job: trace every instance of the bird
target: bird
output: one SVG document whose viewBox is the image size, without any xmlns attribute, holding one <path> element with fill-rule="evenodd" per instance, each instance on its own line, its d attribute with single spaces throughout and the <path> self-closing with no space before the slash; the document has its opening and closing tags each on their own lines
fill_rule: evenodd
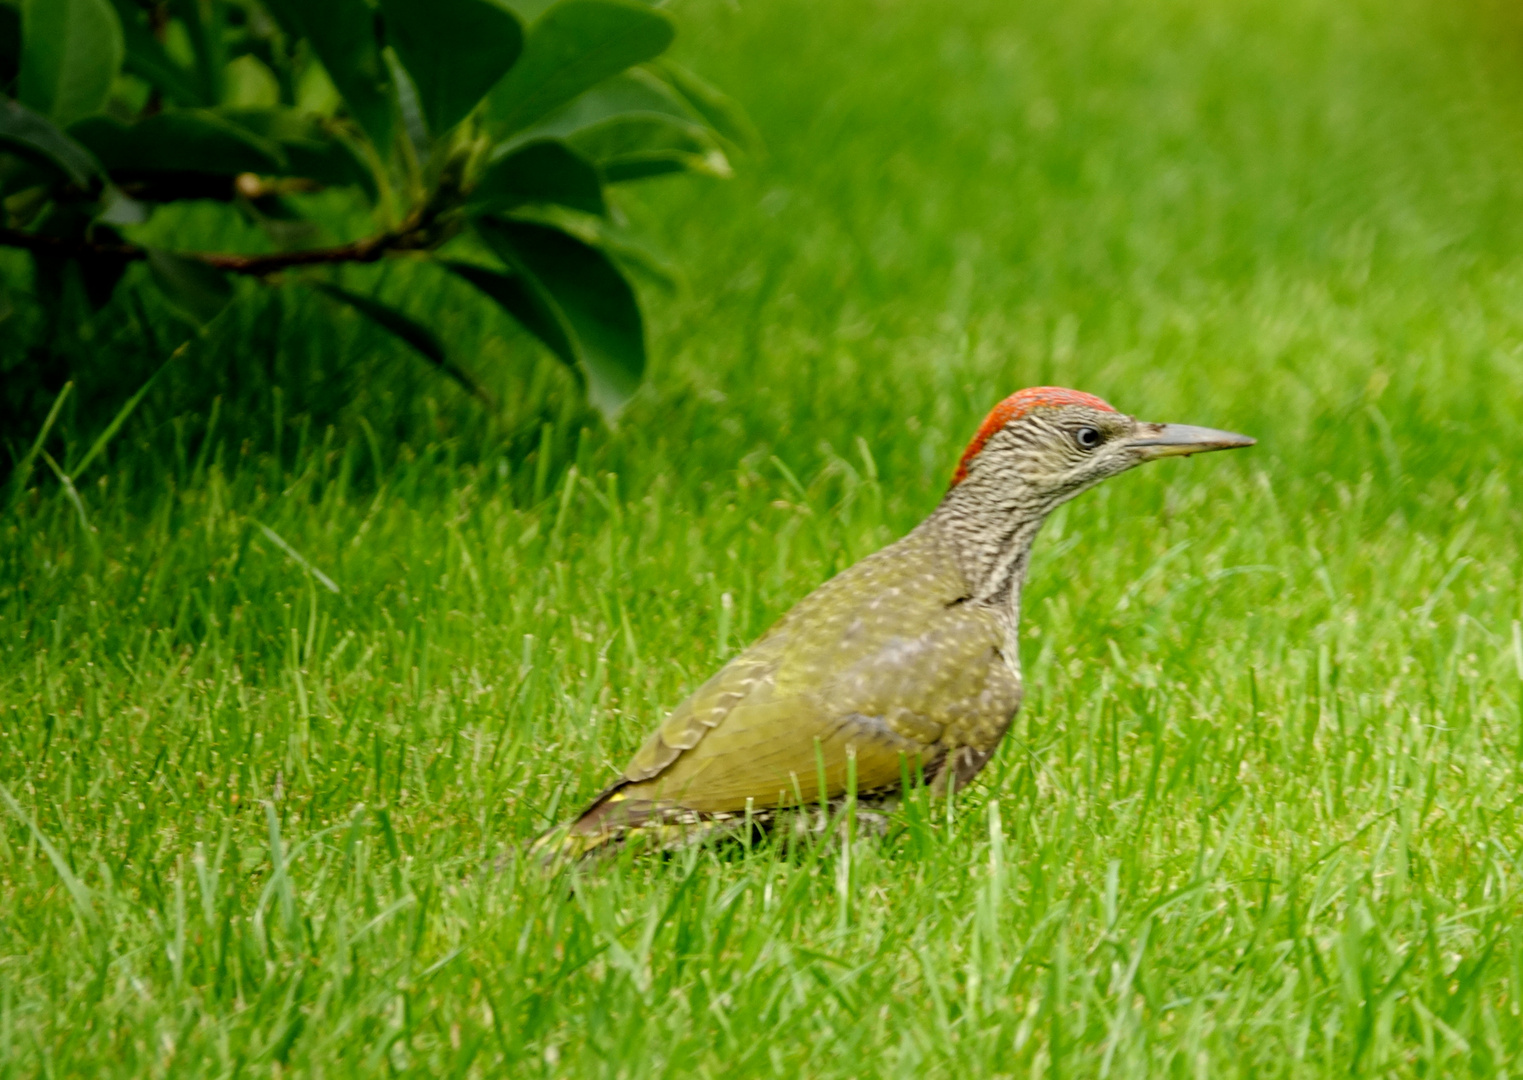
<svg viewBox="0 0 1523 1080">
<path fill-rule="evenodd" d="M 992 409 L 967 445 L 939 504 L 916 528 L 817 587 L 676 707 L 642 744 L 621 774 L 576 819 L 544 834 L 535 845 L 546 857 L 580 858 L 639 835 L 668 849 L 721 829 L 764 825 L 786 812 L 854 796 L 861 807 L 891 807 L 912 778 L 943 798 L 966 786 L 990 760 L 1022 704 L 1022 682 L 1018 648 L 1021 596 L 1037 531 L 1055 508 L 1101 482 L 1154 459 L 1255 445 L 1252 437 L 1203 427 L 1138 421 L 1090 393 L 1056 387 L 1032 387 L 1010 394 Z"/>
</svg>

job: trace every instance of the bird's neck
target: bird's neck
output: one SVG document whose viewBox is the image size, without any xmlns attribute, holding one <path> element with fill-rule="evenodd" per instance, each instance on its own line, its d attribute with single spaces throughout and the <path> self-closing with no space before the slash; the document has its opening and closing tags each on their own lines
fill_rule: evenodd
<svg viewBox="0 0 1523 1080">
<path fill-rule="evenodd" d="M 1031 547 L 1046 516 L 1047 508 L 1027 504 L 1021 499 L 980 497 L 979 491 L 953 488 L 927 522 L 927 526 L 935 529 L 947 544 L 969 589 L 969 600 L 989 606 L 1008 618 L 1012 626 L 1018 622 L 1021 590 L 1025 582 Z"/>
</svg>

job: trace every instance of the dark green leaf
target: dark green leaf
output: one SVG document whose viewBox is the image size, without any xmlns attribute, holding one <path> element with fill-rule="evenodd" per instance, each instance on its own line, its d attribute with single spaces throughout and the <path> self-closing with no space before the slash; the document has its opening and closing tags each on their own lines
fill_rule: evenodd
<svg viewBox="0 0 1523 1080">
<path fill-rule="evenodd" d="M 225 45 L 226 7 L 225 0 L 169 0 L 170 10 L 184 25 L 194 52 L 197 79 L 202 101 L 210 106 L 222 102 L 227 58 Z"/>
<path fill-rule="evenodd" d="M 233 286 L 223 273 L 199 260 L 156 249 L 149 248 L 146 260 L 154 280 L 175 310 L 193 324 L 204 326 L 219 314 L 233 298 Z"/>
<path fill-rule="evenodd" d="M 290 164 L 285 174 L 294 177 L 305 177 L 331 187 L 342 187 L 355 183 L 372 201 L 376 196 L 376 178 L 352 144 L 342 136 L 332 136 L 322 142 L 295 140 L 280 143 Z"/>
<path fill-rule="evenodd" d="M 8 99 L 0 99 L 0 143 L 41 159 L 57 168 L 71 181 L 81 187 L 88 187 L 93 179 L 101 175 L 101 166 L 86 148 L 36 112 Z"/>
<path fill-rule="evenodd" d="M 288 106 L 295 105 L 298 97 L 297 70 L 289 51 L 298 47 L 299 41 L 296 37 L 285 34 L 274 20 L 254 19 L 234 51 L 253 57 L 268 70 L 275 81 L 278 102 Z"/>
<path fill-rule="evenodd" d="M 411 145 L 414 158 L 420 162 L 429 158 L 431 140 L 428 123 L 424 117 L 422 105 L 415 84 L 393 49 L 386 49 L 383 54 L 395 92 L 396 100 L 403 128 Z"/>
<path fill-rule="evenodd" d="M 763 151 L 763 140 L 749 117 L 739 104 L 716 88 L 690 71 L 663 58 L 654 65 L 657 72 L 712 129 L 735 146 L 754 154 Z"/>
<path fill-rule="evenodd" d="M 310 179 L 327 186 L 359 185 L 371 199 L 377 194 L 375 178 L 357 151 L 342 134 L 331 130 L 315 117 L 291 108 L 222 109 L 218 115 L 261 139 L 279 146 L 287 158 L 287 166 L 280 175 Z"/>
<path fill-rule="evenodd" d="M 679 171 L 696 171 L 724 177 L 731 175 L 730 165 L 711 133 L 688 103 L 669 85 L 647 71 L 629 71 L 605 80 L 510 140 L 503 149 L 515 148 L 527 141 L 548 137 L 564 140 L 600 168 L 606 181 L 614 182 Z"/>
<path fill-rule="evenodd" d="M 307 282 L 314 288 L 328 296 L 351 307 L 404 341 L 437 365 L 443 366 L 446 362 L 446 354 L 442 343 L 431 330 L 394 308 L 370 297 L 359 294 L 327 282 Z"/>
<path fill-rule="evenodd" d="M 450 260 L 441 260 L 442 265 L 471 284 L 495 302 L 545 345 L 574 372 L 579 380 L 585 381 L 585 373 L 579 362 L 578 352 L 568 330 L 562 323 L 559 313 L 530 286 L 521 275 L 503 273 L 471 264 Z"/>
<path fill-rule="evenodd" d="M 580 153 L 597 163 L 608 181 L 615 182 L 676 171 L 693 171 L 726 178 L 732 174 L 728 161 L 702 128 L 658 114 L 636 114 L 616 117 L 576 133 L 568 141 Z"/>
<path fill-rule="evenodd" d="M 500 134 L 510 134 L 524 128 L 601 81 L 633 65 L 654 58 L 667 48 L 675 33 L 669 18 L 632 0 L 561 0 L 530 27 L 521 59 L 492 92 L 492 119 Z"/>
<path fill-rule="evenodd" d="M 161 92 L 168 101 L 183 106 L 211 105 L 217 102 L 205 98 L 195 76 L 173 60 L 148 26 L 146 10 L 132 0 L 113 0 L 124 34 L 125 54 L 124 67 L 126 71 L 141 78 Z"/>
<path fill-rule="evenodd" d="M 730 174 L 728 170 L 715 169 L 713 159 L 672 151 L 652 151 L 621 156 L 605 162 L 602 166 L 603 175 L 609 184 L 625 183 L 684 172 L 694 172 L 727 178 Z"/>
<path fill-rule="evenodd" d="M 261 4 L 268 12 L 285 37 L 294 45 L 295 40 L 306 36 L 306 31 L 300 16 L 301 0 L 260 0 Z"/>
<path fill-rule="evenodd" d="M 186 172 L 231 176 L 246 172 L 283 175 L 288 163 L 280 146 L 208 110 L 177 110 L 152 115 L 130 126 L 107 117 L 92 117 L 75 124 L 69 133 L 94 153 L 108 171 L 133 173 Z"/>
<path fill-rule="evenodd" d="M 301 140 L 285 141 L 281 143 L 289 162 L 287 175 L 310 179 L 326 186 L 358 185 L 372 201 L 378 195 L 375 177 L 352 145 L 344 138 L 335 136 L 320 142 Z"/>
<path fill-rule="evenodd" d="M 546 225 L 486 217 L 477 222 L 477 230 L 495 252 L 519 274 L 545 308 L 555 313 L 573 347 L 586 378 L 590 402 L 611 419 L 615 417 L 640 383 L 646 362 L 643 323 L 635 293 L 617 267 L 603 252 L 559 230 Z"/>
<path fill-rule="evenodd" d="M 684 279 L 681 273 L 673 263 L 636 239 L 615 229 L 605 227 L 600 229 L 594 241 L 600 249 L 612 256 L 621 268 L 633 274 L 640 275 L 669 292 L 676 292 Z"/>
<path fill-rule="evenodd" d="M 701 119 L 671 86 L 647 71 L 633 70 L 613 75 L 589 89 L 527 129 L 514 136 L 512 143 L 548 136 L 563 138 L 616 117 L 631 115 L 662 115 L 688 125 L 697 126 Z"/>
<path fill-rule="evenodd" d="M 217 116 L 248 131 L 261 139 L 280 144 L 296 141 L 322 141 L 330 136 L 320 120 L 308 113 L 290 107 L 276 106 L 272 107 L 233 108 L 218 110 Z"/>
<path fill-rule="evenodd" d="M 515 14 L 492 0 L 379 0 L 389 41 L 414 82 L 429 129 L 437 137 L 463 119 L 517 60 L 523 45 L 523 32 Z"/>
<path fill-rule="evenodd" d="M 297 28 L 307 38 L 357 122 L 384 155 L 392 140 L 393 122 L 390 80 L 376 35 L 375 13 L 363 0 L 265 0 L 278 20 L 286 28 Z"/>
<path fill-rule="evenodd" d="M 523 145 L 489 164 L 472 194 L 473 208 L 479 211 L 501 211 L 526 204 L 541 203 L 559 205 L 597 215 L 606 213 L 599 173 L 591 163 L 560 142 L 547 140 Z"/>
<path fill-rule="evenodd" d="M 309 285 L 331 298 L 352 308 L 363 316 L 402 340 L 453 378 L 466 390 L 489 404 L 493 400 L 473 377 L 450 359 L 441 341 L 431 330 L 402 312 L 380 301 L 327 282 L 307 281 Z"/>
<path fill-rule="evenodd" d="M 0 5 L 0 94 L 13 95 L 15 81 L 18 75 L 21 57 L 22 43 L 20 11 L 15 7 Z"/>
<path fill-rule="evenodd" d="M 29 152 L 21 152 L 0 134 L 0 201 L 16 193 L 39 187 L 49 188 L 57 185 L 61 179 L 58 168 L 42 156 Z M 5 309 L 4 303 L 0 300 L 0 311 Z"/>
<path fill-rule="evenodd" d="M 18 82 L 19 100 L 63 126 L 100 110 L 122 65 L 124 47 L 120 21 L 108 0 L 28 0 L 24 8 L 22 56 Z"/>
</svg>

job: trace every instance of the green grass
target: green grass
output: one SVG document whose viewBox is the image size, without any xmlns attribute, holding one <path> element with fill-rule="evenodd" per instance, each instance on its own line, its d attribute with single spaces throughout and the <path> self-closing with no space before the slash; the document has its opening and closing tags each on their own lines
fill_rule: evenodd
<svg viewBox="0 0 1523 1080">
<path fill-rule="evenodd" d="M 509 402 L 492 422 L 377 337 L 298 296 L 250 299 L 151 394 L 70 497 L 42 466 L 0 523 L 0 865 L 0 1076 L 1144 1076 L 1517 1075 L 1523 1068 L 1523 422 L 1523 25 L 1500 5 L 1242 0 L 804 3 L 680 4 L 686 57 L 748 105 L 770 148 L 731 184 L 654 185 L 628 194 L 624 211 L 686 271 L 685 289 L 651 294 L 653 382 L 613 434 L 594 427 L 553 367 L 523 361 L 523 341 L 495 322 L 446 327 Z M 521 844 L 604 785 L 661 713 L 819 581 L 913 526 L 936 502 L 961 446 L 989 404 L 1019 385 L 1078 385 L 1142 416 L 1250 431 L 1257 449 L 1147 466 L 1071 503 L 1041 538 L 1026 607 L 1027 704 L 992 766 L 953 806 L 912 804 L 884 839 L 617 861 L 557 879 L 521 858 Z M 102 348 L 130 390 L 159 358 L 127 316 Z M 62 451 L 78 461 L 105 420 L 66 410 Z M 442 293 L 398 270 L 392 290 L 423 310 Z"/>
</svg>

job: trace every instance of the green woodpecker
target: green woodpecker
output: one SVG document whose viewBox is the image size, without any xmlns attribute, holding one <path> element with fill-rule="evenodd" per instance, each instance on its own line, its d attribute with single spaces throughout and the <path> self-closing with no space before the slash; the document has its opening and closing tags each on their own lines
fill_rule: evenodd
<svg viewBox="0 0 1523 1080">
<path fill-rule="evenodd" d="M 1200 427 L 1140 422 L 1092 395 L 1043 386 L 1019 391 L 995 406 L 965 450 L 941 504 L 912 532 L 821 585 L 692 694 L 650 735 L 620 776 L 573 823 L 544 837 L 539 845 L 573 857 L 638 831 L 665 845 L 748 819 L 763 823 L 780 810 L 816 802 L 844 796 L 852 779 L 862 802 L 892 801 L 906 777 L 924 777 L 937 792 L 967 784 L 989 760 L 1022 703 L 1018 634 L 1021 592 L 1035 535 L 1050 511 L 1097 483 L 1155 458 L 1254 445 L 1250 437 Z"/>
</svg>

